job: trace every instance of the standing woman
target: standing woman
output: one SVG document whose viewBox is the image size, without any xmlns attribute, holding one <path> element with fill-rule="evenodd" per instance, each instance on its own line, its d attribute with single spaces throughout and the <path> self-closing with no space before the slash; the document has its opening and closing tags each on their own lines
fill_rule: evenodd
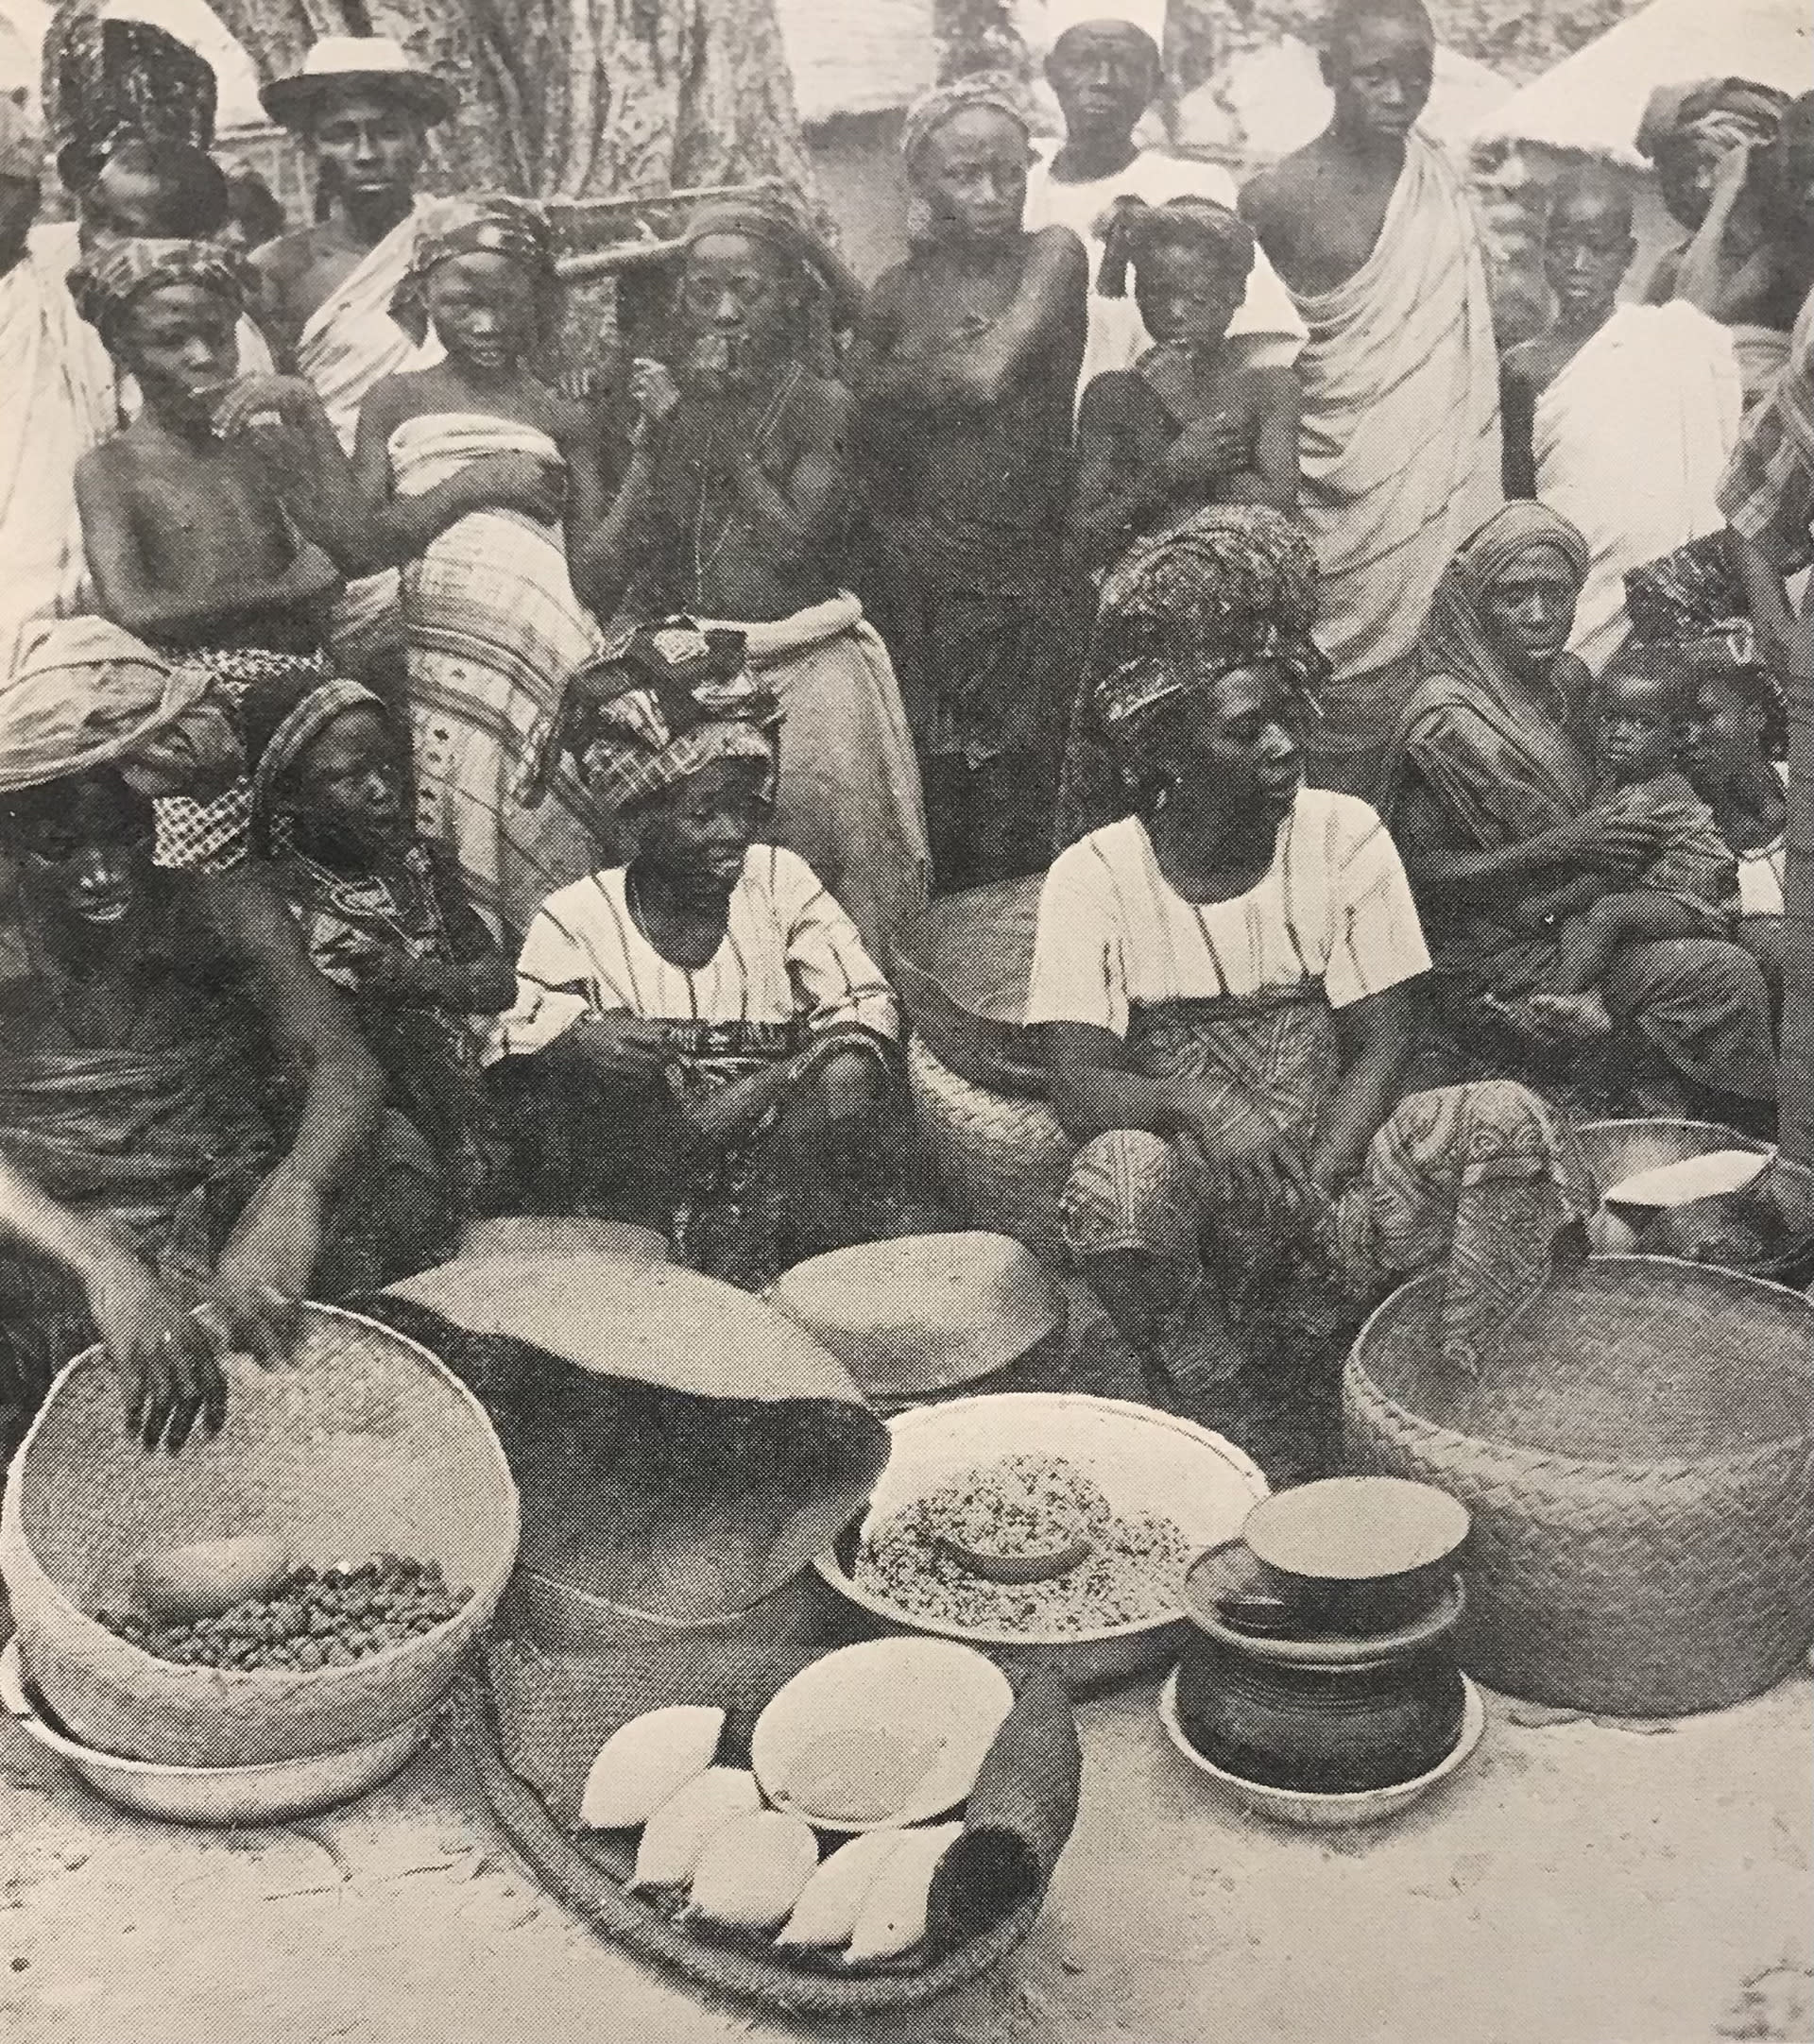
<svg viewBox="0 0 1814 2044">
<path fill-rule="evenodd" d="M 805 860 L 854 920 L 872 957 L 886 961 L 896 931 L 925 901 L 929 862 L 917 765 L 888 651 L 847 586 L 851 397 L 845 385 L 814 371 L 813 316 L 823 299 L 834 298 L 842 268 L 796 219 L 774 205 L 709 206 L 694 216 L 688 232 L 676 308 L 676 362 L 641 361 L 630 384 L 637 410 L 629 464 L 600 539 L 600 612 L 625 603 L 638 619 L 685 614 L 740 630 L 751 666 L 779 699 L 785 715 L 773 820 L 777 842 Z"/>
<path fill-rule="evenodd" d="M 420 210 L 413 262 L 393 311 L 419 339 L 432 327 L 447 355 L 435 366 L 385 378 L 362 404 L 353 468 L 376 557 L 401 566 L 419 834 L 455 855 L 473 902 L 497 938 L 514 941 L 550 893 L 590 870 L 592 851 L 583 793 L 566 772 L 540 775 L 566 680 L 594 649 L 597 636 L 582 602 L 605 502 L 598 430 L 588 408 L 558 396 L 534 374 L 533 362 L 551 323 L 556 280 L 549 230 L 539 211 L 521 199 L 497 196 L 440 200 Z"/>
<path fill-rule="evenodd" d="M 1067 692 L 1054 674 L 1067 633 L 1066 526 L 1070 488 L 1072 413 L 1087 323 L 1087 259 L 1070 229 L 1021 230 L 1031 153 L 1027 126 L 1010 99 L 985 80 L 967 80 L 931 94 L 910 113 L 902 140 L 907 176 L 924 228 L 908 260 L 877 281 L 853 354 L 871 551 L 866 593 L 899 672 L 925 786 L 935 888 L 942 893 L 1036 870 L 1044 863 Z"/>
<path fill-rule="evenodd" d="M 1585 671 L 1566 649 L 1589 563 L 1585 540 L 1568 521 L 1537 503 L 1508 503 L 1457 554 L 1443 576 L 1419 648 L 1420 681 L 1410 699 L 1388 761 L 1387 813 L 1415 887 L 1434 959 L 1435 1008 L 1451 1052 L 1479 1036 L 1482 996 L 1504 1001 L 1530 992 L 1554 966 L 1556 919 L 1545 903 L 1583 880 L 1606 894 L 1621 891 L 1657 852 L 1660 827 L 1651 815 L 1595 800 L 1594 773 L 1577 727 Z M 1706 1117 L 1767 1127 L 1774 1114 L 1775 1068 L 1769 995 L 1757 962 L 1738 945 L 1706 937 L 1628 945 L 1615 956 L 1602 989 L 1617 1024 L 1641 1060 L 1634 1097 L 1664 1113 L 1697 1105 Z"/>
</svg>

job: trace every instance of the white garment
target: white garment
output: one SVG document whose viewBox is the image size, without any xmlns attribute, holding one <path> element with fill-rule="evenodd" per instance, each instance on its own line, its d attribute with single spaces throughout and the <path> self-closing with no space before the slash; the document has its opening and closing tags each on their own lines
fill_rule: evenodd
<svg viewBox="0 0 1814 2044">
<path fill-rule="evenodd" d="M 499 1025 L 499 1054 L 527 1054 L 542 1050 L 587 1013 L 628 1013 L 651 1020 L 784 1024 L 804 1016 L 813 1031 L 860 1024 L 891 1039 L 899 1031 L 895 996 L 863 947 L 854 926 L 803 860 L 781 847 L 752 845 L 730 900 L 727 934 L 713 959 L 694 972 L 663 960 L 642 934 L 627 904 L 625 866 L 601 871 L 551 895 L 528 928 L 519 963 L 517 1004 Z"/>
<path fill-rule="evenodd" d="M 1724 525 L 1716 497 L 1740 427 L 1744 391 L 1730 332 L 1683 299 L 1658 306 L 1621 304 L 1543 392 L 1535 406 L 1533 434 L 1538 497 L 1579 527 L 1591 548 L 1589 573 L 1577 611 L 1572 649 L 1598 673 L 1627 637 L 1624 574 Z"/>
<path fill-rule="evenodd" d="M 77 461 L 117 427 L 112 371 L 92 330 L 78 317 L 63 280 L 71 260 L 59 241 L 33 234 L 26 256 L 0 280 L 0 681 L 12 675 L 27 628 L 41 619 L 74 615 L 79 607 L 86 569 L 73 479 Z"/>
<path fill-rule="evenodd" d="M 1054 860 L 1041 894 L 1026 1024 L 1066 1022 L 1099 1027 L 1125 1036 L 1133 1011 L 1196 999 L 1236 998 L 1320 985 L 1330 1006 L 1338 1009 L 1412 979 L 1429 969 L 1429 959 L 1411 889 L 1395 846 L 1378 814 L 1356 797 L 1306 789 L 1280 830 L 1272 867 L 1253 890 L 1229 901 L 1197 906 L 1178 896 L 1162 876 L 1143 824 L 1131 818 L 1091 833 Z"/>
<path fill-rule="evenodd" d="M 1096 287 L 1104 247 L 1094 227 L 1117 196 L 1137 196 L 1156 207 L 1181 196 L 1206 198 L 1234 210 L 1239 193 L 1230 174 L 1216 164 L 1175 157 L 1155 149 L 1143 149 L 1121 173 L 1079 184 L 1052 179 L 1049 161 L 1056 147 L 1048 145 L 1030 173 L 1024 225 L 1030 232 L 1053 225 L 1068 226 L 1085 241 L 1090 259 L 1089 331 L 1079 385 L 1079 395 L 1095 375 L 1128 369 L 1152 344 L 1131 294 L 1121 300 L 1104 297 Z M 1245 298 L 1229 327 L 1230 337 L 1241 344 L 1241 359 L 1248 366 L 1290 366 L 1303 347 L 1309 332 L 1288 291 L 1263 252 L 1258 249 Z"/>
<path fill-rule="evenodd" d="M 1785 894 L 1787 843 L 1786 832 L 1771 843 L 1737 854 L 1740 917 L 1779 916 L 1786 912 Z M 1775 765 L 1778 775 L 1787 785 L 1788 768 L 1780 762 Z"/>
<path fill-rule="evenodd" d="M 385 376 L 429 366 L 443 359 L 443 350 L 432 335 L 420 347 L 390 317 L 390 303 L 413 259 L 419 216 L 415 210 L 375 246 L 309 315 L 298 338 L 298 371 L 314 384 L 344 450 L 352 453 L 360 407 L 372 387 Z"/>
</svg>

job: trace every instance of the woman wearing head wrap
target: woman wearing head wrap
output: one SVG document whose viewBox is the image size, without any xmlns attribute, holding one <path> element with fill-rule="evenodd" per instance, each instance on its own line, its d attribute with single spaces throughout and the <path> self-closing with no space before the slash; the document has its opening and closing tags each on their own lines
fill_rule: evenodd
<svg viewBox="0 0 1814 2044">
<path fill-rule="evenodd" d="M 1086 387 L 1078 416 L 1078 480 L 1070 524 L 1084 558 L 1091 566 L 1107 566 L 1133 539 L 1209 502 L 1261 502 L 1289 513 L 1295 502 L 1298 477 L 1298 387 L 1291 369 L 1250 367 L 1225 344 L 1257 253 L 1253 233 L 1235 213 L 1209 200 L 1183 197 L 1155 208 L 1136 199 L 1123 203 L 1107 236 L 1099 292 L 1111 298 L 1124 295 L 1130 267 L 1145 330 L 1155 340 L 1131 369 L 1100 374 Z"/>
<path fill-rule="evenodd" d="M 1359 799 L 1301 786 L 1307 684 L 1323 666 L 1308 639 L 1315 577 L 1306 543 L 1276 513 L 1214 510 L 1139 549 L 1105 584 L 1091 666 L 1093 712 L 1121 763 L 1133 811 L 1062 853 L 1044 885 L 1026 1020 L 1044 1029 L 1055 1114 L 1079 1147 L 1063 1204 L 1064 1239 L 1162 1400 L 1175 1393 L 1167 1348 L 1187 1307 L 1212 1374 L 1227 1374 L 1292 1296 L 1305 1267 L 1331 1264 L 1349 1288 L 1366 1292 L 1455 1248 L 1444 1328 L 1450 1353 L 1469 1361 L 1495 1318 L 1538 1279 L 1553 1235 L 1578 1210 L 1553 1127 L 1520 1088 L 1479 1087 L 1396 1103 L 1416 1019 L 1411 990 L 1429 964 L 1409 883 L 1380 818 Z M 1481 1262 L 1495 1227 L 1517 1253 Z"/>
<path fill-rule="evenodd" d="M 596 647 L 586 603 L 597 601 L 598 539 L 607 502 L 598 426 L 589 407 L 558 396 L 535 371 L 556 305 L 553 247 L 544 215 L 526 200 L 498 196 L 436 200 L 419 209 L 413 258 L 394 301 L 393 315 L 417 339 L 435 333 L 446 359 L 379 382 L 362 405 L 353 465 L 377 554 L 402 569 L 402 602 L 419 819 L 424 833 L 456 857 L 474 903 L 498 937 L 512 942 L 549 893 L 589 869 L 592 860 L 580 791 L 564 770 L 548 776 L 531 805 L 531 781 L 566 679 Z"/>
<path fill-rule="evenodd" d="M 600 547 L 612 568 L 602 602 L 615 597 L 632 617 L 664 616 L 682 609 L 744 632 L 749 656 L 787 711 L 774 822 L 777 841 L 800 855 L 843 902 L 874 957 L 886 959 L 897 929 L 925 900 L 929 860 L 916 760 L 888 652 L 847 587 L 850 396 L 843 384 L 816 372 L 813 315 L 833 291 L 824 273 L 833 261 L 793 213 L 775 204 L 742 203 L 706 206 L 690 223 L 676 285 L 674 365 L 640 360 L 630 380 L 637 418 L 628 464 Z"/>
<path fill-rule="evenodd" d="M 1566 520 L 1533 502 L 1510 503 L 1476 534 L 1446 571 L 1418 650 L 1422 679 L 1410 700 L 1390 758 L 1387 812 L 1418 891 L 1436 962 L 1437 1005 L 1455 1045 L 1480 1040 L 1482 995 L 1502 1002 L 1525 996 L 1555 968 L 1557 906 L 1584 907 L 1583 894 L 1617 894 L 1653 860 L 1669 832 L 1668 819 L 1622 801 L 1596 802 L 1594 767 L 1580 735 L 1586 671 L 1565 650 L 1589 562 L 1584 539 Z M 1626 1052 L 1648 1047 L 1632 1097 L 1681 1112 L 1686 1089 L 1714 1117 L 1767 1122 L 1774 1107 L 1775 1069 L 1768 994 L 1755 962 L 1738 946 L 1712 937 L 1627 945 L 1614 958 L 1601 989 Z"/>
<path fill-rule="evenodd" d="M 676 619 L 641 629 L 579 677 L 563 731 L 608 833 L 626 843 L 625 860 L 552 895 L 530 928 L 518 967 L 518 1004 L 502 1025 L 501 1048 L 560 1109 L 533 1120 L 544 1149 L 528 1172 L 558 1209 L 580 1204 L 663 1228 L 684 1255 L 721 1275 L 760 1281 L 848 1225 L 851 1194 L 873 1163 L 898 1022 L 894 998 L 846 914 L 801 859 L 766 841 L 776 777 L 778 702 L 746 665 L 741 636 Z"/>
<path fill-rule="evenodd" d="M 1069 229 L 1021 230 L 1031 149 L 1024 119 L 998 86 L 973 78 L 935 93 L 910 112 L 901 145 L 920 231 L 909 259 L 877 281 L 851 360 L 871 541 L 864 591 L 898 670 L 925 785 L 935 887 L 945 891 L 1037 869 L 1049 823 L 1063 703 L 1070 691 L 1057 687 L 1071 584 L 1063 571 L 1072 412 L 1087 323 L 1087 258 Z"/>
</svg>

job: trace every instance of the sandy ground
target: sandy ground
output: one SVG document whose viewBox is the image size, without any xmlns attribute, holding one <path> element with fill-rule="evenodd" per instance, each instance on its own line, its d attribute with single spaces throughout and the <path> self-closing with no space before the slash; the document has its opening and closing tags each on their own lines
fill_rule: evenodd
<svg viewBox="0 0 1814 2044">
<path fill-rule="evenodd" d="M 1175 2044 L 1704 2044 L 1713 2038 L 1814 2039 L 1814 1680 L 1804 1675 L 1741 1709 L 1652 1731 L 1553 1717 L 1497 1701 L 1475 1763 L 1434 1800 L 1379 1831 L 1317 1835 L 1280 1831 L 1222 1805 L 1164 1741 L 1147 1688 L 1085 1709 L 1086 1792 L 1079 1825 L 1035 1937 L 991 1979 L 910 2020 L 837 2033 L 916 2044 L 1098 2044 L 1119 2036 Z M 603 2039 L 672 2044 L 809 2034 L 700 2002 L 590 1933 L 537 1887 L 489 1825 L 454 1753 L 431 1750 L 387 1791 L 296 1827 L 233 1834 L 166 1828 L 111 1813 L 8 1722 L 0 1729 L 0 2035 L 22 2044 L 466 2044 Z"/>
</svg>

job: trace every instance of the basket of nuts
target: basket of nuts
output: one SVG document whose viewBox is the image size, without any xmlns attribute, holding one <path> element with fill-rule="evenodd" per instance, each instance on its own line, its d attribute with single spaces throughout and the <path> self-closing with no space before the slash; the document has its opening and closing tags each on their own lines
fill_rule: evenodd
<svg viewBox="0 0 1814 2044">
<path fill-rule="evenodd" d="M 273 1370 L 230 1356 L 228 1417 L 220 1434 L 171 1456 L 144 1453 L 125 1426 L 120 1381 L 97 1350 L 75 1360 L 59 1377 L 13 1462 L 0 1516 L 0 1558 L 29 1682 L 73 1738 L 103 1753 L 181 1767 L 247 1766 L 343 1751 L 420 1716 L 446 1692 L 469 1645 L 490 1618 L 516 1560 L 520 1505 L 503 1450 L 481 1405 L 427 1351 L 388 1329 L 337 1309 L 311 1306 L 293 1359 Z"/>
</svg>

